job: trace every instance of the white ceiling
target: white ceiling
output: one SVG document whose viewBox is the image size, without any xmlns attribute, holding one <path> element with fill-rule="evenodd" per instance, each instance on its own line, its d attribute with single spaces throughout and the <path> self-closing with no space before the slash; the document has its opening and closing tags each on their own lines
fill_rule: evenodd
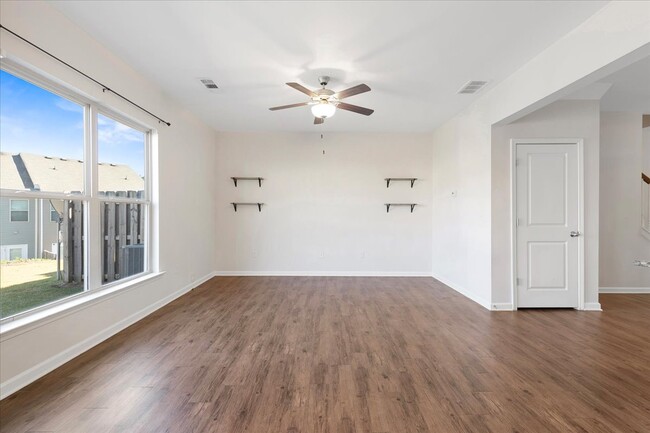
<svg viewBox="0 0 650 433">
<path fill-rule="evenodd" d="M 604 95 L 601 100 L 601 111 L 627 111 L 641 113 L 650 114 L 650 57 L 647 57 L 603 79 L 599 82 L 611 84 L 610 88 Z"/>
<path fill-rule="evenodd" d="M 650 56 L 648 56 L 593 83 L 589 84 L 562 98 L 564 100 L 600 100 L 600 111 L 618 111 L 650 114 Z"/>
<path fill-rule="evenodd" d="M 601 1 L 512 2 L 508 1 L 449 2 L 175 2 L 55 1 L 54 5 L 77 24 L 217 130 L 244 131 L 320 131 L 423 132 L 432 130 L 593 14 L 607 2 Z M 312 117 L 307 107 L 271 112 L 268 107 L 305 101 L 306 96 L 286 86 L 284 82 L 295 81 L 316 89 L 318 75 L 331 75 L 331 89 L 339 90 L 361 83 L 367 83 L 373 90 L 345 101 L 376 110 L 370 118 L 340 110 L 322 126 L 312 126 Z M 468 80 L 489 80 L 488 87 L 476 95 L 459 95 L 455 92 Z M 206 91 L 198 81 L 199 77 L 212 78 L 221 89 L 215 92 Z"/>
</svg>

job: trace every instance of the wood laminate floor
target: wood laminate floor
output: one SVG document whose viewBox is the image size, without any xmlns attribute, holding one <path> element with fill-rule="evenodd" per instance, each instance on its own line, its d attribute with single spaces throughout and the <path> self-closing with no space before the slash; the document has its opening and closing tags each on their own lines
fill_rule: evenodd
<svg viewBox="0 0 650 433">
<path fill-rule="evenodd" d="M 238 277 L 222 277 L 213 279 L 0 403 L 1 432 L 222 432 L 281 433 L 528 432 L 650 432 L 650 295 L 602 295 L 604 313 L 567 310 L 531 310 L 491 313 L 431 278 Z"/>
</svg>

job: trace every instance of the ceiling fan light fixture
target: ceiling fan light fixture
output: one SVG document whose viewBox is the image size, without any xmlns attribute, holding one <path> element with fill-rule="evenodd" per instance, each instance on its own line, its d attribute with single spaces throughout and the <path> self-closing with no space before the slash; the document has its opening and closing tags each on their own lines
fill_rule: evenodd
<svg viewBox="0 0 650 433">
<path fill-rule="evenodd" d="M 312 106 L 311 109 L 312 113 L 315 117 L 324 119 L 332 117 L 336 113 L 336 106 L 327 102 L 322 102 Z"/>
<path fill-rule="evenodd" d="M 269 110 L 274 111 L 297 107 L 310 106 L 311 111 L 314 116 L 314 124 L 317 125 L 323 124 L 325 119 L 329 118 L 335 115 L 337 109 L 348 111 L 367 116 L 372 114 L 374 110 L 340 101 L 352 96 L 370 91 L 370 87 L 365 84 L 360 84 L 336 93 L 325 87 L 329 79 L 328 77 L 320 77 L 319 81 L 323 87 L 320 89 L 313 91 L 295 82 L 286 82 L 287 85 L 309 96 L 309 101 L 269 108 Z"/>
</svg>

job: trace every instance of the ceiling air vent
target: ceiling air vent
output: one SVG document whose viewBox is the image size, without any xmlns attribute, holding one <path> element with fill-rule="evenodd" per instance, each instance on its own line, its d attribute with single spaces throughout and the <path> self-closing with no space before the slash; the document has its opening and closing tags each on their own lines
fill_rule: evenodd
<svg viewBox="0 0 650 433">
<path fill-rule="evenodd" d="M 201 82 L 207 89 L 212 90 L 218 89 L 218 87 L 214 82 L 213 80 L 204 78 L 201 78 L 200 80 Z"/>
<path fill-rule="evenodd" d="M 487 83 L 487 81 L 469 81 L 459 89 L 458 94 L 473 94 L 477 92 L 484 87 Z"/>
</svg>

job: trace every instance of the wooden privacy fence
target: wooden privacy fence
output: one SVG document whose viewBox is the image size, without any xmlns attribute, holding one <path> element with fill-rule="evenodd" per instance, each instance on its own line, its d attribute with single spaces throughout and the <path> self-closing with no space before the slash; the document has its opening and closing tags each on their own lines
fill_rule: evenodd
<svg viewBox="0 0 650 433">
<path fill-rule="evenodd" d="M 144 251 L 145 209 L 142 203 L 125 203 L 106 201 L 100 203 L 102 246 L 102 264 L 103 282 L 109 282 L 121 279 L 144 271 Z M 81 282 L 84 277 L 83 272 L 84 266 L 83 237 L 84 230 L 83 205 L 82 201 L 65 200 L 61 230 L 63 266 L 62 277 L 65 282 Z M 121 191 L 119 192 L 107 192 L 106 196 L 110 198 L 126 197 L 131 198 L 141 198 L 141 192 L 131 191 Z"/>
<path fill-rule="evenodd" d="M 102 253 L 103 273 L 104 282 L 109 282 L 130 276 L 144 271 L 144 214 L 145 210 L 142 204 L 132 203 L 101 202 L 102 209 L 100 213 L 102 216 L 101 225 L 103 237 Z M 142 192 L 131 191 L 107 192 L 106 197 L 117 197 L 142 198 Z"/>
<path fill-rule="evenodd" d="M 77 282 L 78 283 L 82 281 L 84 277 L 84 268 L 83 235 L 84 231 L 83 202 L 78 200 L 65 200 L 63 207 L 61 227 L 61 255 L 63 259 L 62 276 L 63 281 L 67 283 Z"/>
</svg>

